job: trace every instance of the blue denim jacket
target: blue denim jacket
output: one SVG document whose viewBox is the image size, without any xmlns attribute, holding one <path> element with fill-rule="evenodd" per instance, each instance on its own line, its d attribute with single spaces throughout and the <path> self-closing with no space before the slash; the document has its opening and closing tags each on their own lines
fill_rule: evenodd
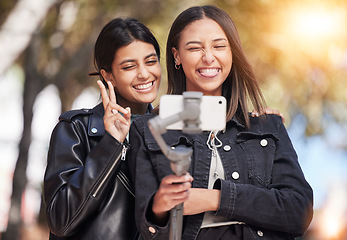
<svg viewBox="0 0 347 240">
<path fill-rule="evenodd" d="M 306 180 L 298 162 L 297 156 L 280 117 L 275 115 L 268 115 L 261 117 L 251 117 L 251 127 L 247 129 L 235 119 L 228 122 L 225 131 L 219 133 L 218 137 L 224 145 L 218 149 L 225 172 L 225 180 L 218 179 L 213 187 L 221 190 L 220 207 L 215 213 L 230 220 L 246 223 L 236 227 L 243 228 L 243 239 L 293 239 L 304 234 L 312 218 L 313 212 L 313 192 Z M 135 216 L 139 230 L 144 239 L 169 239 L 169 224 L 158 226 L 151 222 L 151 213 L 152 199 L 158 188 L 162 178 L 172 173 L 169 162 L 161 152 L 146 123 L 154 115 L 146 115 L 136 119 L 131 126 L 130 135 L 130 141 L 131 149 L 128 153 L 130 169 L 137 169 L 131 174 L 135 184 L 136 197 L 135 204 Z M 194 178 L 192 188 L 207 188 L 208 184 L 211 151 L 207 146 L 208 132 L 195 135 L 185 134 L 180 131 L 170 130 L 163 135 L 167 144 L 174 147 L 180 145 L 192 146 L 194 151 L 189 172 Z M 184 216 L 182 239 L 195 239 L 199 231 L 203 218 L 203 214 Z"/>
</svg>

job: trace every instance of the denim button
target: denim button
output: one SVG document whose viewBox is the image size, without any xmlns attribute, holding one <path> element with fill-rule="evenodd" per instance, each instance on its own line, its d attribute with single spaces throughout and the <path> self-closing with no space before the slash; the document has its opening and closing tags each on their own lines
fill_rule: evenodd
<svg viewBox="0 0 347 240">
<path fill-rule="evenodd" d="M 98 132 L 97 128 L 93 128 L 92 127 L 91 132 L 95 134 L 96 133 Z"/>
<path fill-rule="evenodd" d="M 257 232 L 258 236 L 263 237 L 263 235 L 264 235 L 262 231 L 258 230 Z"/>
<path fill-rule="evenodd" d="M 268 142 L 266 139 L 262 139 L 260 142 L 260 145 L 263 147 L 267 146 Z"/>
<path fill-rule="evenodd" d="M 232 178 L 236 180 L 239 179 L 239 173 L 237 172 L 233 172 L 232 174 Z"/>
<path fill-rule="evenodd" d="M 231 146 L 230 145 L 226 145 L 223 147 L 224 151 L 230 151 L 231 150 Z"/>
<path fill-rule="evenodd" d="M 156 233 L 156 231 L 154 227 L 149 227 L 148 229 L 152 234 Z"/>
</svg>

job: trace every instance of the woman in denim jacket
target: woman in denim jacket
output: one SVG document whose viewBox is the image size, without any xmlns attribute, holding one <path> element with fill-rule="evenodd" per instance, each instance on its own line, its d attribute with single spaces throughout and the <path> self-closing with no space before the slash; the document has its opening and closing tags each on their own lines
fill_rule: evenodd
<svg viewBox="0 0 347 240">
<path fill-rule="evenodd" d="M 187 174 L 183 176 L 175 176 L 172 172 L 169 162 L 161 152 L 146 123 L 154 115 L 147 115 L 137 118 L 133 123 L 130 130 L 130 141 L 132 150 L 128 152 L 129 163 L 135 171 L 131 173 L 134 179 L 136 196 L 135 205 L 135 216 L 139 230 L 144 239 L 169 239 L 169 227 L 170 210 L 180 203 L 184 203 L 184 215 L 182 239 L 293 239 L 304 234 L 312 218 L 313 212 L 313 193 L 300 167 L 297 156 L 280 117 L 275 115 L 266 115 L 259 117 L 250 116 L 246 102 L 250 100 L 257 112 L 263 112 L 263 98 L 252 69 L 244 54 L 237 31 L 229 15 L 219 8 L 213 6 L 191 7 L 180 14 L 173 23 L 168 37 L 167 50 L 168 94 L 181 94 L 185 91 L 201 91 L 204 95 L 223 96 L 227 99 L 227 123 L 225 131 L 215 132 L 204 132 L 200 134 L 186 134 L 176 130 L 170 130 L 162 136 L 169 146 L 185 145 L 193 148 L 192 162 Z"/>
</svg>

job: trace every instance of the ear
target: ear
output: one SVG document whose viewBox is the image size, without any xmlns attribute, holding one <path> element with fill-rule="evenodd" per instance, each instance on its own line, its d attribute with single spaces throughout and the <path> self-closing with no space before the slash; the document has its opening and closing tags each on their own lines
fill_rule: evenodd
<svg viewBox="0 0 347 240">
<path fill-rule="evenodd" d="M 178 51 L 174 46 L 172 49 L 172 52 L 175 62 L 176 65 L 180 65 L 181 64 L 179 55 Z"/>
<path fill-rule="evenodd" d="M 110 81 L 113 85 L 114 87 L 115 85 L 114 74 L 113 76 L 112 72 L 106 72 L 106 70 L 105 69 L 101 69 L 100 73 L 101 73 L 102 76 L 106 82 Z"/>
</svg>

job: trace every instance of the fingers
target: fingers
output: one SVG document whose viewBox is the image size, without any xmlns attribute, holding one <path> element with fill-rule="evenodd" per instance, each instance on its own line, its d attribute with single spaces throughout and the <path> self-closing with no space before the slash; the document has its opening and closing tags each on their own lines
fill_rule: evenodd
<svg viewBox="0 0 347 240">
<path fill-rule="evenodd" d="M 114 104 L 118 103 L 116 101 L 116 98 L 114 88 L 111 82 L 109 80 L 107 83 L 109 91 L 109 95 L 107 94 L 107 90 L 105 86 L 104 85 L 101 80 L 98 80 L 97 83 L 99 86 L 102 97 L 102 100 L 105 111 L 107 107 L 110 102 L 114 103 Z"/>
<path fill-rule="evenodd" d="M 167 176 L 162 179 L 159 189 L 160 194 L 167 198 L 166 201 L 173 201 L 177 200 L 180 201 L 185 200 L 186 197 L 188 197 L 188 192 L 191 187 L 191 182 L 194 180 L 188 172 L 187 174 L 182 176 L 170 175 Z"/>
<path fill-rule="evenodd" d="M 279 110 L 275 109 L 272 109 L 268 107 L 265 108 L 265 113 L 268 114 L 274 114 L 279 115 L 280 114 Z"/>
<path fill-rule="evenodd" d="M 285 118 L 283 114 L 281 113 L 278 115 L 281 116 L 282 120 L 283 125 L 285 122 Z"/>
<path fill-rule="evenodd" d="M 109 102 L 109 97 L 108 97 L 106 88 L 100 79 L 99 81 L 98 79 L 97 83 L 100 89 L 101 94 L 102 98 L 102 101 L 103 103 L 104 108 L 105 110 Z"/>
<path fill-rule="evenodd" d="M 118 114 L 120 111 L 123 115 L 127 115 L 127 117 L 130 113 L 130 109 L 128 106 L 127 109 L 125 109 L 116 103 L 115 103 L 111 101 L 110 101 L 108 105 L 105 110 L 105 113 L 112 113 L 114 115 Z"/>
<path fill-rule="evenodd" d="M 130 119 L 131 117 L 130 108 L 127 110 L 118 105 L 111 102 L 110 101 L 105 111 L 104 119 L 105 125 L 109 125 L 106 123 L 113 124 L 117 127 L 116 122 L 122 123 L 122 124 L 126 125 L 130 125 Z M 123 115 L 121 114 L 120 113 L 120 112 L 124 114 Z"/>
<path fill-rule="evenodd" d="M 175 184 L 187 182 L 191 182 L 193 181 L 193 177 L 188 173 L 184 174 L 186 175 L 179 176 L 173 175 L 169 175 L 165 177 L 162 179 L 162 183 L 167 184 Z"/>
<path fill-rule="evenodd" d="M 254 109 L 251 113 L 251 116 L 254 117 L 259 117 L 259 113 L 255 110 Z"/>
<path fill-rule="evenodd" d="M 109 90 L 109 95 L 107 94 L 107 90 L 101 80 L 98 80 L 97 83 L 99 86 L 102 97 L 102 100 L 105 111 L 105 114 L 108 114 L 110 111 L 112 114 L 116 114 L 119 112 L 128 115 L 130 111 L 129 110 L 125 110 L 124 108 L 117 104 L 116 97 L 115 93 L 114 88 L 111 82 L 109 80 L 107 83 Z"/>
<path fill-rule="evenodd" d="M 274 114 L 280 116 L 282 118 L 282 122 L 285 123 L 285 119 L 283 114 L 281 113 L 280 112 L 280 111 L 276 109 L 272 109 L 268 107 L 266 107 L 266 109 L 265 107 L 261 113 L 260 113 L 255 110 L 252 111 L 251 114 L 252 117 L 258 117 L 263 114 Z"/>
<path fill-rule="evenodd" d="M 116 103 L 117 101 L 116 102 L 116 97 L 113 85 L 112 84 L 109 80 L 107 83 L 108 84 L 109 92 L 109 97 L 111 102 Z"/>
<path fill-rule="evenodd" d="M 130 126 L 131 122 L 131 111 L 130 107 L 127 107 L 125 110 L 129 113 L 124 113 L 124 117 L 126 121 L 127 121 Z"/>
<path fill-rule="evenodd" d="M 152 210 L 155 215 L 159 215 L 164 213 L 164 212 L 168 211 L 177 205 L 184 202 L 188 200 L 189 194 L 189 190 L 191 187 L 191 183 L 193 179 L 188 172 L 186 175 L 180 176 L 173 175 L 169 175 L 163 178 L 160 185 L 158 190 L 154 197 L 153 203 Z"/>
</svg>

